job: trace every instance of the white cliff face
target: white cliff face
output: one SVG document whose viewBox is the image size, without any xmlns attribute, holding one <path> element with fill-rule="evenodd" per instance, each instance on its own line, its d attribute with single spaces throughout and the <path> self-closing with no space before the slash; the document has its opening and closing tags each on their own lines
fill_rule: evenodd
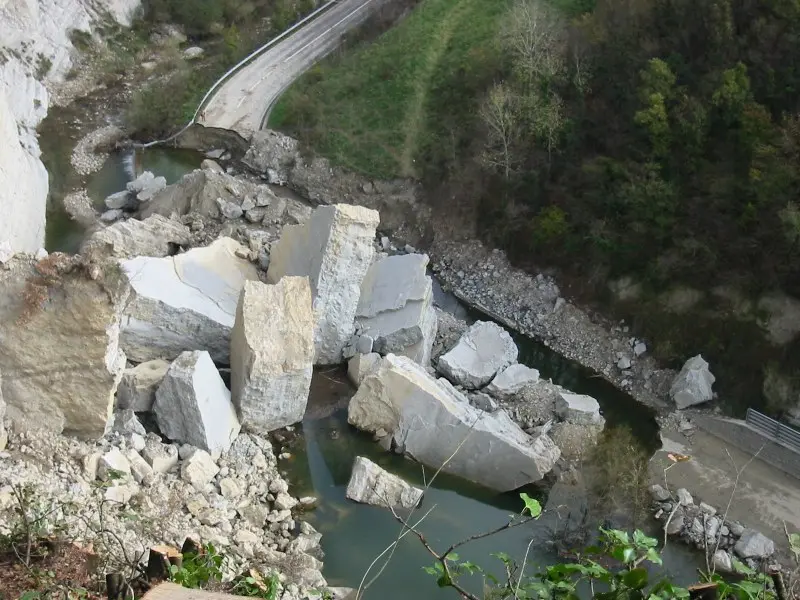
<svg viewBox="0 0 800 600">
<path fill-rule="evenodd" d="M 70 38 L 74 30 L 89 32 L 94 24 L 109 18 L 127 26 L 140 0 L 0 0 L 0 131 L 3 142 L 0 146 L 0 214 L 10 217 L 0 219 L 0 241 L 9 240 L 16 251 L 34 251 L 43 245 L 45 209 L 48 187 L 47 173 L 39 158 L 40 154 L 35 129 L 46 115 L 49 102 L 48 87 L 61 81 L 72 66 L 73 47 Z"/>
</svg>

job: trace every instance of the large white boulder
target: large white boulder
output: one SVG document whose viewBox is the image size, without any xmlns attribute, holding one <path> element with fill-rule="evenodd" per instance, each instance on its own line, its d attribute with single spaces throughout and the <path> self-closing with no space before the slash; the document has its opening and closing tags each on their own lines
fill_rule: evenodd
<svg viewBox="0 0 800 600">
<path fill-rule="evenodd" d="M 510 398 L 521 390 L 527 385 L 535 383 L 539 380 L 539 370 L 516 363 L 510 365 L 498 373 L 486 388 L 486 392 L 498 399 L 504 400 Z"/>
<path fill-rule="evenodd" d="M 683 409 L 691 406 L 713 400 L 712 384 L 716 381 L 709 369 L 709 363 L 704 360 L 700 354 L 687 360 L 680 372 L 674 380 L 670 389 L 670 394 L 678 409 Z"/>
<path fill-rule="evenodd" d="M 444 379 L 435 380 L 420 366 L 407 357 L 388 355 L 377 368 L 365 377 L 349 406 L 348 420 L 354 426 L 373 433 L 381 429 L 393 436 L 396 445 L 417 460 L 434 468 L 444 465 L 444 470 L 499 491 L 508 491 L 541 479 L 553 467 L 561 452 L 545 434 L 533 439 L 523 432 L 504 411 L 489 413 L 476 409 Z"/>
<path fill-rule="evenodd" d="M 312 377 L 314 353 L 314 322 L 310 286 L 306 277 L 284 277 L 276 285 L 267 285 L 260 282 L 246 282 L 239 301 L 231 341 L 231 375 L 232 397 L 245 429 L 264 433 L 301 421 L 305 412 Z"/>
<path fill-rule="evenodd" d="M 367 458 L 359 456 L 355 459 L 352 469 L 351 476 L 346 491 L 346 497 L 357 502 L 384 507 L 396 507 L 410 509 L 416 507 L 423 495 L 423 490 L 410 485 L 401 478 L 386 471 Z"/>
<path fill-rule="evenodd" d="M 138 256 L 157 257 L 164 257 L 175 253 L 177 247 L 189 245 L 191 238 L 191 234 L 188 228 L 179 222 L 156 214 L 144 220 L 130 219 L 117 222 L 92 234 L 81 247 L 81 254 L 96 256 L 102 255 L 120 258 L 129 258 Z"/>
<path fill-rule="evenodd" d="M 24 256 L 15 257 L 0 273 L 0 370 L 3 374 L 2 394 L 7 405 L 8 417 L 21 428 L 44 428 L 88 438 L 103 436 L 112 409 L 115 392 L 125 367 L 125 356 L 119 349 L 119 327 L 122 308 L 128 288 L 116 280 L 90 279 L 85 269 L 75 267 L 71 258 L 58 254 L 52 254 L 37 263 Z"/>
<path fill-rule="evenodd" d="M 208 352 L 202 351 L 183 352 L 171 365 L 157 391 L 153 411 L 161 432 L 171 440 L 186 443 L 214 454 L 228 449 L 240 431 L 240 425 L 227 389 Z"/>
<path fill-rule="evenodd" d="M 138 363 L 158 358 L 170 360 L 187 350 L 207 350 L 218 363 L 229 364 L 230 333 L 234 323 L 239 296 L 246 281 L 259 279 L 256 268 L 246 260 L 236 255 L 237 251 L 244 254 L 248 250 L 230 238 L 220 238 L 207 247 L 193 249 L 177 256 L 160 258 L 139 257 L 121 262 L 121 266 L 134 291 L 133 299 L 126 308 L 122 324 L 121 345 L 130 359 Z"/>
<path fill-rule="evenodd" d="M 357 206 L 340 204 L 318 207 L 306 223 L 284 227 L 280 240 L 271 247 L 268 281 L 273 284 L 285 276 L 307 276 L 310 281 L 315 319 L 315 364 L 337 364 L 343 361 L 342 351 L 354 332 L 354 321 L 359 300 L 362 282 L 374 255 L 373 241 L 380 216 L 376 211 Z"/>
<path fill-rule="evenodd" d="M 454 348 L 439 358 L 437 369 L 454 384 L 470 389 L 478 389 L 490 382 L 499 371 L 516 362 L 519 351 L 509 333 L 500 326 L 493 322 L 478 321 L 468 328 Z"/>
<path fill-rule="evenodd" d="M 437 317 L 432 305 L 432 279 L 425 273 L 429 260 L 427 255 L 408 254 L 385 257 L 376 261 L 370 266 L 362 283 L 356 318 L 362 327 L 362 335 L 367 335 L 374 339 L 373 349 L 382 354 L 390 353 L 407 356 L 419 364 L 426 365 L 430 362 L 431 348 L 436 335 Z"/>
</svg>

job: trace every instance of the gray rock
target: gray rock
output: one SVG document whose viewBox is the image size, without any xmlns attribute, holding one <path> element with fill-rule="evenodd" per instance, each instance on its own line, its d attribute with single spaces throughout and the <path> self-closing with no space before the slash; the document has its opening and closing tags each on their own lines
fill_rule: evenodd
<svg viewBox="0 0 800 600">
<path fill-rule="evenodd" d="M 155 473 L 153 469 L 139 453 L 132 449 L 130 449 L 126 454 L 134 481 L 142 485 L 151 486 L 155 478 Z"/>
<path fill-rule="evenodd" d="M 482 392 L 475 392 L 468 397 L 471 405 L 480 410 L 487 412 L 495 412 L 498 408 L 497 402 L 490 396 Z"/>
<path fill-rule="evenodd" d="M 364 333 L 374 340 L 373 350 L 382 354 L 390 353 L 407 356 L 422 365 L 429 365 L 432 345 L 436 334 L 436 315 L 432 308 L 432 279 L 425 273 L 429 259 L 427 255 L 410 254 L 385 257 L 376 261 L 370 266 L 362 283 L 356 317 Z"/>
<path fill-rule="evenodd" d="M 373 346 L 374 341 L 372 337 L 368 335 L 361 335 L 358 340 L 356 344 L 356 351 L 360 354 L 368 354 L 372 352 Z"/>
<path fill-rule="evenodd" d="M 498 399 L 505 400 L 511 397 L 517 393 L 527 385 L 535 383 L 539 380 L 539 371 L 521 364 L 516 363 L 507 367 L 498 373 L 486 388 L 486 392 Z"/>
<path fill-rule="evenodd" d="M 200 167 L 204 170 L 208 170 L 220 173 L 224 173 L 224 169 L 215 161 L 211 159 L 207 158 L 202 161 Z"/>
<path fill-rule="evenodd" d="M 155 397 L 156 391 L 163 379 L 169 367 L 169 363 L 162 360 L 154 360 L 142 363 L 125 371 L 117 391 L 116 408 L 121 409 L 130 409 L 135 412 L 151 412 Z"/>
<path fill-rule="evenodd" d="M 685 517 L 685 511 L 681 508 L 679 508 L 673 513 L 670 522 L 665 524 L 666 532 L 669 535 L 676 535 L 680 533 L 684 527 Z M 668 513 L 666 518 L 670 518 Z"/>
<path fill-rule="evenodd" d="M 604 420 L 600 413 L 599 403 L 593 398 L 589 396 L 560 392 L 556 400 L 556 413 L 563 420 L 571 423 L 589 425 L 604 424 Z"/>
<path fill-rule="evenodd" d="M 671 496 L 670 492 L 658 484 L 654 484 L 650 486 L 650 493 L 654 500 L 659 501 L 665 501 L 670 500 Z"/>
<path fill-rule="evenodd" d="M 246 282 L 240 298 L 231 340 L 231 375 L 232 397 L 241 419 L 242 426 L 249 430 L 264 433 L 299 422 L 305 413 L 312 377 L 314 353 L 314 319 L 309 281 L 304 277 L 284 277 L 276 285 L 267 285 L 260 282 Z"/>
<path fill-rule="evenodd" d="M 710 516 L 712 516 L 716 514 L 716 508 L 702 501 L 699 505 L 699 509 L 704 513 Z"/>
<path fill-rule="evenodd" d="M 152 185 L 156 178 L 152 172 L 148 171 L 145 171 L 135 179 L 127 183 L 126 186 L 127 191 L 133 194 L 137 194 Z"/>
<path fill-rule="evenodd" d="M 100 217 L 100 220 L 104 222 L 111 222 L 116 221 L 120 219 L 124 216 L 124 212 L 120 209 L 113 209 L 103 212 Z"/>
<path fill-rule="evenodd" d="M 632 364 L 631 360 L 628 356 L 623 356 L 618 359 L 617 366 L 620 370 L 625 370 L 631 368 Z"/>
<path fill-rule="evenodd" d="M 494 322 L 478 321 L 467 330 L 454 348 L 439 358 L 437 369 L 452 382 L 467 389 L 477 389 L 488 383 L 498 372 L 516 361 L 518 353 L 517 348 L 508 332 Z"/>
<path fill-rule="evenodd" d="M 715 571 L 721 573 L 732 573 L 734 569 L 733 568 L 732 557 L 725 550 L 719 549 L 715 551 L 715 552 L 712 558 L 712 565 Z"/>
<path fill-rule="evenodd" d="M 691 506 L 694 502 L 692 497 L 690 493 L 684 488 L 679 488 L 676 492 L 676 496 L 680 504 L 684 506 Z"/>
<path fill-rule="evenodd" d="M 381 359 L 380 355 L 376 353 L 368 354 L 357 354 L 348 361 L 348 377 L 355 386 L 359 386 L 365 377 L 379 366 Z"/>
<path fill-rule="evenodd" d="M 134 219 L 119 222 L 93 233 L 81 247 L 81 253 L 95 258 L 109 256 L 119 258 L 129 258 L 137 256 L 158 257 L 165 257 L 175 253 L 177 247 L 190 245 L 191 234 L 188 228 L 180 223 L 158 215 L 154 215 L 142 221 Z"/>
<path fill-rule="evenodd" d="M 366 376 L 349 405 L 348 421 L 364 431 L 374 432 L 383 429 L 392 435 L 396 446 L 423 463 L 434 468 L 440 468 L 461 444 L 461 448 L 445 466 L 444 470 L 499 491 L 508 491 L 540 479 L 551 470 L 561 453 L 549 436 L 542 435 L 532 440 L 502 411 L 487 413 L 476 409 L 446 381 L 432 379 L 423 368 L 406 357 L 390 355 L 382 360 L 378 368 Z"/>
<path fill-rule="evenodd" d="M 711 400 L 713 398 L 712 385 L 715 381 L 715 378 L 708 369 L 709 365 L 700 354 L 686 361 L 680 372 L 674 380 L 670 389 L 670 394 L 678 409 L 682 409 Z"/>
<path fill-rule="evenodd" d="M 742 558 L 751 558 L 762 559 L 771 556 L 775 551 L 775 546 L 773 541 L 757 531 L 750 529 L 745 529 L 734 548 L 735 553 Z"/>
<path fill-rule="evenodd" d="M 159 473 L 165 473 L 169 471 L 179 463 L 179 454 L 176 446 L 161 443 L 157 437 L 153 438 L 148 436 L 142 454 L 147 463 L 151 466 L 154 472 Z"/>
<path fill-rule="evenodd" d="M 108 452 L 101 456 L 99 460 L 97 473 L 99 478 L 104 481 L 108 481 L 118 477 L 126 478 L 131 475 L 130 464 L 127 459 L 118 448 L 113 447 Z"/>
<path fill-rule="evenodd" d="M 241 206 L 233 202 L 218 199 L 218 208 L 223 217 L 227 219 L 239 219 L 244 213 L 244 212 Z"/>
<path fill-rule="evenodd" d="M 195 46 L 187 48 L 183 51 L 183 56 L 188 60 L 192 60 L 198 58 L 203 55 L 205 51 L 201 47 Z"/>
<path fill-rule="evenodd" d="M 132 409 L 124 409 L 114 413 L 113 418 L 112 431 L 125 435 L 133 434 L 137 434 L 142 436 L 146 435 L 146 431 Z"/>
<path fill-rule="evenodd" d="M 744 526 L 737 522 L 730 522 L 728 524 L 731 534 L 737 537 L 741 537 L 745 530 Z"/>
<path fill-rule="evenodd" d="M 272 246 L 267 277 L 270 283 L 275 283 L 285 276 L 308 276 L 311 286 L 315 319 L 315 364 L 339 364 L 342 360 L 342 352 L 354 331 L 354 322 L 359 301 L 361 284 L 374 255 L 372 242 L 380 218 L 376 211 L 357 206 L 340 204 L 318 207 L 305 224 L 284 227 L 280 240 Z"/>
<path fill-rule="evenodd" d="M 230 364 L 230 333 L 234 323 L 237 304 L 245 281 L 258 279 L 258 270 L 248 261 L 240 258 L 235 254 L 246 249 L 230 238 L 220 238 L 207 247 L 193 249 L 177 256 L 161 258 L 138 257 L 121 263 L 122 270 L 130 282 L 134 293 L 132 301 L 127 304 L 123 317 L 120 344 L 130 360 L 140 362 L 156 359 L 172 360 L 185 350 L 207 350 L 214 360 L 222 364 Z"/>
<path fill-rule="evenodd" d="M 133 208 L 136 203 L 130 192 L 126 190 L 109 195 L 104 201 L 105 206 L 109 209 L 118 209 Z"/>
<path fill-rule="evenodd" d="M 198 491 L 204 491 L 219 471 L 219 468 L 208 453 L 202 450 L 196 450 L 181 466 L 181 478 L 192 486 Z"/>
<path fill-rule="evenodd" d="M 162 176 L 154 178 L 145 185 L 143 189 L 136 194 L 136 199 L 140 202 L 146 202 L 153 198 L 155 195 L 166 187 L 166 179 Z"/>
<path fill-rule="evenodd" d="M 647 345 L 643 342 L 639 342 L 634 345 L 634 346 L 633 350 L 634 354 L 637 358 L 641 356 L 646 353 L 647 349 Z"/>
<path fill-rule="evenodd" d="M 188 443 L 213 453 L 227 450 L 240 431 L 240 426 L 228 391 L 208 353 L 195 351 L 182 353 L 172 364 L 157 392 L 153 410 L 161 432 L 172 440 Z"/>
<path fill-rule="evenodd" d="M 424 491 L 409 484 L 399 477 L 386 471 L 376 464 L 365 457 L 357 456 L 354 462 L 345 497 L 354 501 L 377 506 L 390 507 L 397 507 L 411 509 L 418 505 Z"/>
</svg>

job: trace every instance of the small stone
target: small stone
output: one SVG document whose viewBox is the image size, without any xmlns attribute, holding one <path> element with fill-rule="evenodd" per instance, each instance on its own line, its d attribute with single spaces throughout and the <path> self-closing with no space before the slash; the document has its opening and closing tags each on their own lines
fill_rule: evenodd
<svg viewBox="0 0 800 600">
<path fill-rule="evenodd" d="M 275 494 L 288 493 L 289 487 L 286 481 L 282 479 L 275 479 L 270 483 L 269 488 L 270 493 Z"/>
<path fill-rule="evenodd" d="M 183 480 L 190 484 L 199 491 L 203 491 L 220 470 L 207 452 L 197 449 L 191 457 L 182 464 L 181 469 L 181 476 Z"/>
<path fill-rule="evenodd" d="M 135 486 L 130 484 L 128 485 L 119 485 L 108 487 L 105 491 L 104 498 L 109 501 L 121 504 L 127 504 L 137 492 L 138 490 Z"/>
<path fill-rule="evenodd" d="M 167 445 L 148 437 L 146 441 L 143 456 L 156 473 L 165 473 L 169 471 L 178 464 L 179 458 L 178 449 L 173 445 Z"/>
<path fill-rule="evenodd" d="M 217 204 L 222 215 L 227 219 L 238 219 L 243 215 L 243 211 L 242 207 L 232 202 L 225 201 L 220 198 L 217 199 Z"/>
<path fill-rule="evenodd" d="M 356 352 L 363 355 L 371 353 L 373 348 L 374 341 L 372 337 L 368 335 L 361 335 L 358 340 L 355 347 Z"/>
<path fill-rule="evenodd" d="M 626 356 L 624 356 L 619 359 L 617 363 L 617 367 L 621 370 L 625 370 L 630 368 L 632 365 L 631 359 Z"/>
<path fill-rule="evenodd" d="M 98 470 L 98 477 L 104 481 L 108 481 L 120 476 L 127 477 L 131 475 L 130 464 L 118 448 L 113 448 L 99 459 Z"/>
<path fill-rule="evenodd" d="M 251 197 L 248 196 L 244 198 L 241 207 L 241 209 L 246 212 L 251 210 L 255 208 L 256 204 L 255 200 Z"/>
<path fill-rule="evenodd" d="M 716 514 L 716 508 L 702 501 L 699 505 L 700 510 L 706 514 L 710 516 L 712 516 Z"/>
<path fill-rule="evenodd" d="M 92 481 L 96 479 L 97 477 L 99 462 L 102 455 L 99 453 L 90 453 L 83 458 L 83 471 L 87 480 Z"/>
<path fill-rule="evenodd" d="M 495 412 L 498 408 L 497 402 L 487 394 L 478 391 L 477 393 L 471 394 L 469 399 L 472 406 L 486 412 Z"/>
<path fill-rule="evenodd" d="M 121 209 L 114 209 L 103 212 L 100 218 L 103 222 L 112 222 L 122 218 L 124 213 Z"/>
<path fill-rule="evenodd" d="M 278 510 L 290 510 L 297 505 L 297 500 L 293 498 L 293 497 L 286 493 L 278 493 L 275 500 L 274 505 Z"/>
<path fill-rule="evenodd" d="M 252 526 L 259 529 L 264 527 L 269 514 L 268 508 L 262 505 L 249 505 L 238 509 L 240 516 Z"/>
<path fill-rule="evenodd" d="M 732 558 L 725 550 L 719 549 L 713 555 L 712 563 L 715 571 L 723 573 L 729 573 L 733 572 Z"/>
<path fill-rule="evenodd" d="M 135 481 L 142 485 L 149 486 L 153 483 L 155 476 L 153 469 L 139 453 L 132 449 L 125 455 L 130 464 L 131 472 Z"/>
<path fill-rule="evenodd" d="M 234 499 L 242 495 L 242 491 L 238 483 L 233 478 L 224 478 L 219 481 L 220 492 L 223 497 L 227 499 Z"/>
<path fill-rule="evenodd" d="M 690 493 L 684 488 L 679 488 L 676 493 L 677 498 L 680 504 L 684 506 L 689 506 L 693 504 L 693 499 Z"/>
<path fill-rule="evenodd" d="M 681 532 L 683 528 L 685 519 L 685 515 L 683 509 L 678 508 L 672 516 L 671 520 L 666 525 L 666 533 L 669 535 L 675 535 Z M 667 514 L 667 519 L 669 516 Z"/>
<path fill-rule="evenodd" d="M 234 537 L 234 541 L 240 544 L 256 544 L 259 540 L 258 536 L 252 532 L 247 530 L 241 530 L 236 533 Z"/>
<path fill-rule="evenodd" d="M 644 354 L 647 350 L 647 345 L 643 342 L 639 342 L 637 343 L 636 343 L 633 349 L 634 354 L 637 358 Z"/>
<path fill-rule="evenodd" d="M 668 490 L 664 489 L 663 487 L 658 484 L 650 485 L 650 492 L 652 497 L 657 501 L 661 502 L 669 500 L 671 496 Z"/>
</svg>

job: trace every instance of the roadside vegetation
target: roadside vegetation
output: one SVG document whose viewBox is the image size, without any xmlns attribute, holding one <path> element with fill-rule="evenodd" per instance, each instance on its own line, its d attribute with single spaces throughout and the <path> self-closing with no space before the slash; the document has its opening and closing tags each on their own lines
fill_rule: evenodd
<svg viewBox="0 0 800 600">
<path fill-rule="evenodd" d="M 139 17 L 133 27 L 133 33 L 143 40 L 149 40 L 154 34 L 161 37 L 165 43 L 165 58 L 149 82 L 135 92 L 131 101 L 126 120 L 129 128 L 142 138 L 152 138 L 171 133 L 189 121 L 206 91 L 219 76 L 266 41 L 283 31 L 317 6 L 316 0 L 256 0 L 245 2 L 234 0 L 147 0 L 142 6 Z M 183 48 L 200 45 L 206 51 L 200 58 L 188 60 L 181 54 Z M 174 35 L 176 28 L 186 36 Z"/>
<path fill-rule="evenodd" d="M 715 366 L 722 397 L 735 399 L 737 412 L 749 405 L 761 408 L 762 367 L 770 362 L 789 374 L 800 369 L 797 348 L 773 346 L 759 334 L 757 325 L 720 311 L 711 291 L 730 285 L 749 300 L 775 288 L 800 297 L 800 68 L 800 11 L 777 0 L 756 3 L 635 0 L 621 4 L 610 0 L 513 0 L 481 3 L 470 0 L 423 0 L 409 17 L 372 43 L 365 42 L 329 58 L 296 82 L 273 111 L 270 123 L 336 163 L 372 177 L 410 176 L 422 180 L 430 203 L 494 246 L 504 248 L 515 263 L 529 268 L 558 267 L 586 300 L 612 303 L 618 317 L 625 317 L 652 341 L 657 357 L 676 367 L 687 357 L 701 351 Z M 682 315 L 666 314 L 661 294 L 682 284 L 708 293 L 707 299 Z M 643 285 L 641 295 L 622 306 L 608 295 L 607 283 L 627 275 Z M 726 373 L 740 375 L 726 389 Z"/>
</svg>

